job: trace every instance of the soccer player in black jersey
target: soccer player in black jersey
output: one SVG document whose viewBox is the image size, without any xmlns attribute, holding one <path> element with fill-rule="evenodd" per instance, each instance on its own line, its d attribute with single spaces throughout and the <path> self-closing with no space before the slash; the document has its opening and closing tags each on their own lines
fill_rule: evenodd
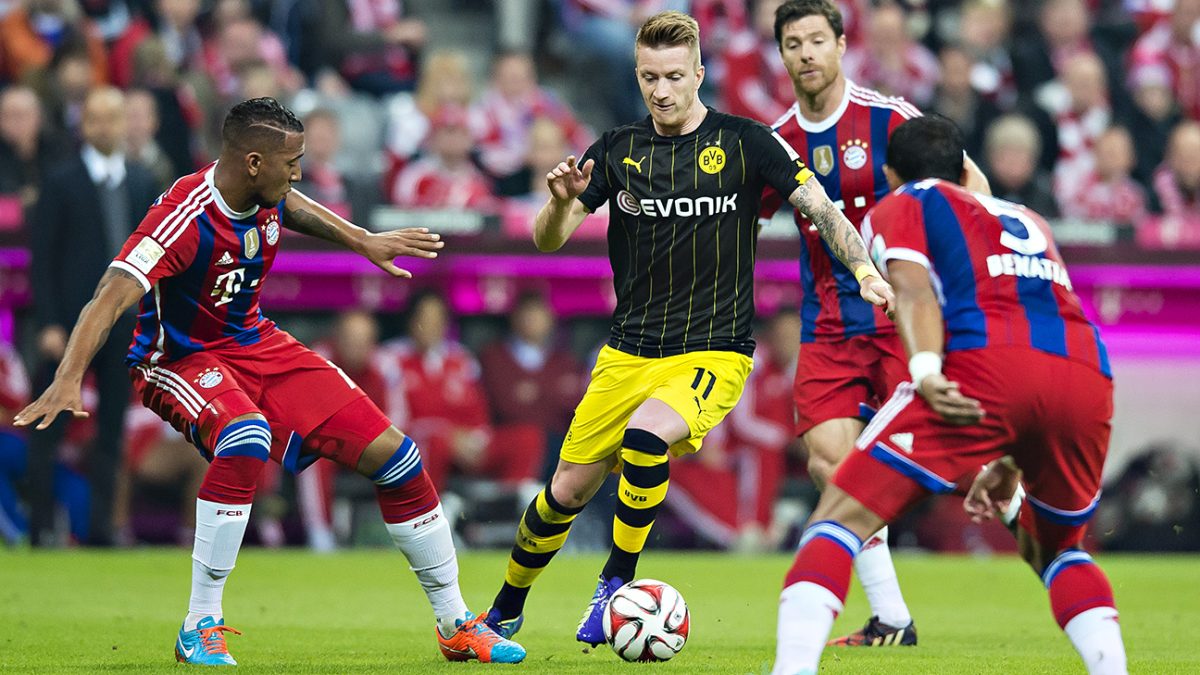
<svg viewBox="0 0 1200 675">
<path fill-rule="evenodd" d="M 668 456 L 698 451 L 704 436 L 736 405 L 752 365 L 753 277 L 758 213 L 763 187 L 771 186 L 812 219 L 835 256 L 856 274 L 864 300 L 887 307 L 892 293 L 871 262 L 862 239 L 792 149 L 764 124 L 705 108 L 697 94 L 705 73 L 700 61 L 698 28 L 693 18 L 678 12 L 665 12 L 647 19 L 636 39 L 637 77 L 650 115 L 642 121 L 606 132 L 584 155 L 582 163 L 570 156 L 546 176 L 552 196 L 536 217 L 534 241 L 546 253 L 560 248 L 590 212 L 609 202 L 608 240 L 617 301 L 609 341 L 600 353 L 587 391 L 577 408 L 552 480 L 529 506 L 519 527 L 504 583 L 487 616 L 488 624 L 507 638 L 519 630 L 528 589 L 566 539 L 571 523 L 615 467 L 622 464 L 611 553 L 577 632 L 577 640 L 594 645 L 604 642 L 600 619 L 612 593 L 634 577 L 637 560 L 668 488 Z"/>
</svg>

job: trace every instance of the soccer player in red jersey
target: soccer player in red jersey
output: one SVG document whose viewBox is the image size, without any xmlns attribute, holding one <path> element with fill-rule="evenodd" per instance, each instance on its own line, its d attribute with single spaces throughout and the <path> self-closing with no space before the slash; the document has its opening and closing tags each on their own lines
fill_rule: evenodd
<svg viewBox="0 0 1200 675">
<path fill-rule="evenodd" d="M 265 318 L 258 304 L 262 284 L 276 257 L 281 226 L 345 246 L 397 277 L 412 276 L 392 262 L 399 255 L 433 258 L 443 243 L 421 227 L 375 235 L 353 225 L 290 187 L 301 178 L 300 159 L 304 152 L 303 125 L 273 98 L 258 98 L 237 104 L 224 118 L 223 145 L 219 161 L 179 180 L 156 201 L 99 283 L 95 294 L 80 316 L 54 380 L 43 395 L 17 415 L 16 424 L 44 429 L 63 411 L 84 417 L 79 381 L 119 315 L 140 300 L 138 322 L 127 359 L 136 390 L 145 405 L 187 437 L 211 463 L 198 495 L 191 600 L 176 643 L 177 661 L 209 665 L 235 665 L 223 638 L 222 594 L 242 542 L 259 475 L 268 457 L 297 472 L 324 456 L 372 479 L 389 533 L 410 563 L 435 612 L 440 649 L 449 660 L 520 662 L 526 652 L 516 643 L 502 639 L 467 611 L 457 584 L 458 568 L 449 526 L 414 441 L 400 432 L 348 376 Z"/>
<path fill-rule="evenodd" d="M 903 353 L 893 325 L 882 310 L 859 299 L 855 274 L 831 256 L 809 221 L 796 211 L 795 219 L 801 233 L 802 341 L 795 378 L 796 430 L 809 454 L 809 474 L 822 490 L 839 462 L 851 451 L 854 441 L 875 409 L 906 376 Z M 847 80 L 841 63 L 846 46 L 841 12 L 832 0 L 790 0 L 776 9 L 775 35 L 783 62 L 793 82 L 797 102 L 772 126 L 812 169 L 830 197 L 857 228 L 868 210 L 889 191 L 883 171 L 889 135 L 903 122 L 921 113 L 903 99 L 888 97 Z M 901 592 L 884 530 L 870 536 L 854 566 L 874 614 L 862 629 L 834 641 L 843 646 L 916 645 L 916 629 Z M 767 220 L 779 209 L 779 195 L 764 195 L 762 215 Z M 972 179 L 982 186 L 987 184 L 972 162 Z"/>
<path fill-rule="evenodd" d="M 964 174 L 961 132 L 945 117 L 933 116 L 906 121 L 891 136 L 885 173 L 895 191 L 869 213 L 863 226 L 881 269 L 885 269 L 897 292 L 896 323 L 909 360 L 910 381 L 902 384 L 869 424 L 829 482 L 806 530 L 781 596 L 775 674 L 816 673 L 825 640 L 846 597 L 852 563 L 866 538 L 930 495 L 950 492 L 984 465 L 989 467 L 973 491 L 968 510 L 979 514 L 997 492 L 999 506 L 1011 495 L 1013 466 L 1021 471 L 1027 496 L 1015 518 L 1022 554 L 1048 587 L 1052 611 L 1091 673 L 1124 674 L 1126 661 L 1111 586 L 1101 570 L 1080 546 L 1088 522 L 1099 501 L 1101 473 L 1111 429 L 1113 390 L 1107 352 L 1096 327 L 1086 319 L 1045 220 L 1024 207 L 960 187 Z"/>
</svg>

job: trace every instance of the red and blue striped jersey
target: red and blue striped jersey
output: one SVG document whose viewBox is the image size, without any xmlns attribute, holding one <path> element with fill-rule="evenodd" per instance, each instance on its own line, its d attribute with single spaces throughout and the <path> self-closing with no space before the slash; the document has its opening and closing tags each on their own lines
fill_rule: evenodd
<svg viewBox="0 0 1200 675">
<path fill-rule="evenodd" d="M 815 174 L 831 200 L 842 209 L 851 223 L 857 227 L 868 210 L 889 191 L 883 172 L 888 141 L 892 131 L 906 120 L 921 115 L 916 108 L 902 99 L 888 97 L 847 81 L 843 100 L 833 114 L 817 124 L 803 118 L 797 103 L 773 125 L 774 130 L 790 144 Z M 796 210 L 795 220 L 801 234 L 800 273 L 803 295 L 801 308 L 802 342 L 833 342 L 861 335 L 894 335 L 895 328 L 882 311 L 863 300 L 853 273 L 835 258 L 810 222 Z M 783 197 L 771 191 L 764 195 L 761 217 L 769 220 L 780 207 Z"/>
<path fill-rule="evenodd" d="M 243 213 L 232 211 L 212 182 L 216 164 L 180 179 L 156 201 L 111 265 L 136 276 L 147 292 L 141 301 L 136 329 L 126 360 L 128 364 L 172 362 L 195 352 L 229 346 L 254 344 L 276 329 L 274 322 L 264 318 L 258 303 L 263 280 L 272 266 L 277 250 L 283 201 L 269 209 L 255 207 Z"/>
<path fill-rule="evenodd" d="M 1096 327 L 1086 318 L 1046 221 L 1033 211 L 1016 204 L 974 192 L 942 180 L 933 179 L 905 184 L 868 213 L 861 228 L 878 266 L 884 271 L 889 260 L 907 260 L 928 268 L 945 317 L 945 352 L 1001 346 L 1028 347 L 1088 364 L 1112 378 L 1106 348 Z"/>
</svg>

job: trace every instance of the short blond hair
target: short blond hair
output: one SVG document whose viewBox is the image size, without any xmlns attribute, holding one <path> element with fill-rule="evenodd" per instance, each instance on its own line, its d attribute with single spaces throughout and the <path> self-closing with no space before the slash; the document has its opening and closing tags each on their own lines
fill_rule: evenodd
<svg viewBox="0 0 1200 675">
<path fill-rule="evenodd" d="M 678 11 L 671 10 L 656 14 L 648 18 L 639 29 L 636 38 L 635 45 L 656 48 L 679 46 L 688 46 L 695 55 L 697 66 L 700 62 L 700 36 L 698 23 L 693 17 Z"/>
</svg>

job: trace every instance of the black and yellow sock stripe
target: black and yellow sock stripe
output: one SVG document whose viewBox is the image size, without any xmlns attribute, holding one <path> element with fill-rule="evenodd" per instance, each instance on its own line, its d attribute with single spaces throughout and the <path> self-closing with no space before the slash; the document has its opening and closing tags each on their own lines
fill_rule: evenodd
<svg viewBox="0 0 1200 675">
<path fill-rule="evenodd" d="M 505 576 L 505 581 L 493 605 L 500 612 L 502 620 L 514 618 L 521 613 L 529 589 L 538 576 L 566 541 L 572 522 L 584 507 L 569 508 L 557 503 L 548 486 L 537 495 L 526 510 L 519 526 Z"/>
<path fill-rule="evenodd" d="M 617 577 L 629 582 L 634 576 L 639 555 L 644 547 L 657 513 L 666 495 L 669 483 L 668 444 L 648 431 L 632 429 L 625 432 L 621 456 L 624 463 L 620 480 L 613 530 L 613 545 L 602 575 L 607 579 Z"/>
</svg>

